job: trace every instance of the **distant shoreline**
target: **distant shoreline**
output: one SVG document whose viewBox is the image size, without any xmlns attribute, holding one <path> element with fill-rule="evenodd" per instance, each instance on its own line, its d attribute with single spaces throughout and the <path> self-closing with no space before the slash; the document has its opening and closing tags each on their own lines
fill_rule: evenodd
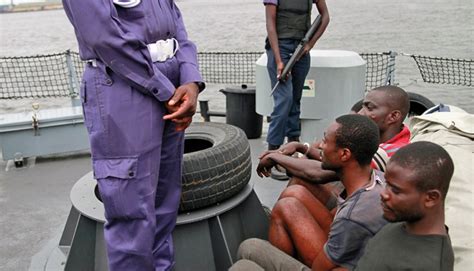
<svg viewBox="0 0 474 271">
<path fill-rule="evenodd" d="M 8 13 L 29 12 L 38 11 L 51 10 L 62 9 L 63 5 L 60 3 L 24 3 L 26 4 L 21 4 L 10 6 L 12 5 L 0 6 L 0 13 Z"/>
</svg>

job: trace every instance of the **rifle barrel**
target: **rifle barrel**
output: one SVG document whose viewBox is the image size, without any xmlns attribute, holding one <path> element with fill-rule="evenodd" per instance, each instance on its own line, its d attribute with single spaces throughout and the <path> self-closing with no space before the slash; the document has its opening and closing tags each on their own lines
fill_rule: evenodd
<svg viewBox="0 0 474 271">
<path fill-rule="evenodd" d="M 275 85 L 271 92 L 270 97 L 274 92 L 279 84 L 280 81 L 286 81 L 288 74 L 291 70 L 297 61 L 303 51 L 305 45 L 307 44 L 319 27 L 321 23 L 321 17 L 322 16 L 318 15 L 307 32 L 306 33 L 303 39 L 302 39 L 293 53 L 290 59 L 285 66 L 282 72 L 278 81 Z"/>
</svg>

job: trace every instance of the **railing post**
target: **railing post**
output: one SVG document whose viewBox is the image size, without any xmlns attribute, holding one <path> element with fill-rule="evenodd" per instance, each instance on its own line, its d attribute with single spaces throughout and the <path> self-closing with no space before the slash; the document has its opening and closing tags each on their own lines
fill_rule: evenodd
<svg viewBox="0 0 474 271">
<path fill-rule="evenodd" d="M 209 108 L 208 104 L 208 100 L 199 100 L 200 112 L 201 115 L 205 123 L 206 122 L 210 122 Z"/>
<path fill-rule="evenodd" d="M 81 100 L 77 99 L 79 91 L 79 81 L 76 75 L 75 67 L 74 67 L 72 59 L 71 51 L 67 50 L 65 53 L 68 72 L 68 78 L 70 94 L 71 102 L 72 106 L 78 106 L 80 105 L 80 101 Z"/>
<path fill-rule="evenodd" d="M 397 52 L 391 51 L 389 51 L 389 60 L 387 70 L 386 80 L 385 85 L 393 85 L 395 82 L 395 64 L 396 56 L 398 55 Z"/>
</svg>

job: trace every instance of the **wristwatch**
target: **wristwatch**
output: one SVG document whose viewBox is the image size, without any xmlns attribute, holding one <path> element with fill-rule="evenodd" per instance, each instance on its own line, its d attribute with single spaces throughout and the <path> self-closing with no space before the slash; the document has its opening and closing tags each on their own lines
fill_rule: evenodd
<svg viewBox="0 0 474 271">
<path fill-rule="evenodd" d="M 206 86 L 204 82 L 193 82 L 198 86 L 199 92 L 200 92 L 204 90 Z"/>
</svg>

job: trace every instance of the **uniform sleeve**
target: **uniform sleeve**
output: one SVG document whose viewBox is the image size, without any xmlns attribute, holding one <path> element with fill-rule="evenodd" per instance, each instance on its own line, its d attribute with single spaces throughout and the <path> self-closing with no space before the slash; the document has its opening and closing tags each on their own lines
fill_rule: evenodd
<svg viewBox="0 0 474 271">
<path fill-rule="evenodd" d="M 175 37 L 178 41 L 179 45 L 179 49 L 175 56 L 179 62 L 180 68 L 180 85 L 186 84 L 192 82 L 203 82 L 199 69 L 197 55 L 197 51 L 196 46 L 192 42 L 188 40 L 187 32 L 186 32 L 182 16 L 180 11 L 176 5 L 173 0 L 172 6 L 174 19 L 176 26 L 176 32 Z"/>
<path fill-rule="evenodd" d="M 153 65 L 146 44 L 135 36 L 133 33 L 123 31 L 112 2 L 109 0 L 64 0 L 69 9 L 68 13 L 75 28 L 76 34 L 83 44 L 96 54 L 100 61 L 101 61 L 115 73 L 134 87 L 143 92 L 155 96 L 158 100 L 163 101 L 169 100 L 174 92 L 175 87 L 166 76 L 165 76 Z"/>
<path fill-rule="evenodd" d="M 324 250 L 329 259 L 334 263 L 349 269 L 353 268 L 362 254 L 363 249 L 368 241 L 373 235 L 363 226 L 350 220 L 344 219 L 336 220 L 331 227 L 328 240 L 324 246 Z"/>
</svg>

